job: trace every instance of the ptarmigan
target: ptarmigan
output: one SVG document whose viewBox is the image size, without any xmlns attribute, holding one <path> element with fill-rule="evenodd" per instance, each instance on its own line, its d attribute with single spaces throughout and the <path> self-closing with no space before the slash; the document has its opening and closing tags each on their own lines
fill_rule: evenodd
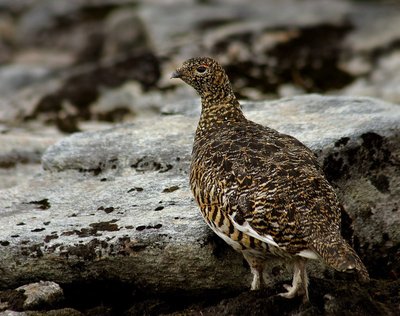
<svg viewBox="0 0 400 316">
<path fill-rule="evenodd" d="M 356 270 L 363 281 L 369 280 L 368 272 L 358 256 L 340 234 L 340 204 L 333 189 L 326 179 L 312 151 L 295 138 L 246 119 L 235 96 L 228 77 L 219 63 L 207 57 L 189 59 L 173 73 L 172 78 L 179 78 L 194 88 L 201 96 L 202 110 L 194 141 L 190 173 L 190 186 L 204 218 L 213 231 L 236 250 L 242 253 L 249 264 L 253 275 L 251 290 L 259 289 L 263 284 L 263 271 L 267 257 L 276 256 L 284 258 L 295 266 L 292 286 L 286 285 L 287 292 L 279 294 L 287 299 L 302 294 L 304 299 L 308 301 L 308 281 L 305 264 L 307 259 L 321 259 L 328 265 L 340 271 Z"/>
</svg>

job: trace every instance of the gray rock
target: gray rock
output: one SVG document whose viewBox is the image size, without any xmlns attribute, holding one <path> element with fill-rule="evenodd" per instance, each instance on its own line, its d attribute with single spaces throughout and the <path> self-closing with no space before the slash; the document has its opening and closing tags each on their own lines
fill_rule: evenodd
<svg viewBox="0 0 400 316">
<path fill-rule="evenodd" d="M 50 281 L 40 281 L 40 282 L 28 284 L 21 286 L 16 289 L 18 291 L 22 291 L 26 297 L 23 307 L 27 310 L 45 306 L 47 307 L 51 306 L 60 301 L 63 297 L 63 291 L 61 287 L 57 283 Z"/>
<path fill-rule="evenodd" d="M 396 50 L 383 56 L 382 56 L 377 60 L 374 68 L 367 76 L 361 77 L 341 91 L 342 94 L 351 95 L 359 95 L 375 97 L 400 104 L 400 92 L 398 88 L 400 85 L 400 50 Z"/>
<path fill-rule="evenodd" d="M 39 81 L 42 81 L 48 78 L 50 74 L 50 70 L 42 67 L 30 66 L 25 65 L 11 64 L 0 68 L 0 92 L 3 97 L 13 94 L 18 90 Z"/>
<path fill-rule="evenodd" d="M 47 150 L 42 159 L 44 171 L 19 186 L 0 191 L 0 225 L 1 287 L 13 286 L 20 280 L 51 280 L 65 283 L 103 279 L 130 280 L 156 291 L 199 291 L 207 289 L 242 289 L 249 286 L 250 272 L 242 264 L 242 258 L 214 236 L 203 221 L 189 191 L 187 179 L 192 139 L 198 117 L 197 101 L 185 107 L 176 104 L 175 115 L 163 116 L 113 128 L 108 130 L 75 134 L 62 140 Z M 298 137 L 316 152 L 329 177 L 337 187 L 338 193 L 348 208 L 344 232 L 347 238 L 357 238 L 357 248 L 370 269 L 379 261 L 379 273 L 387 275 L 396 267 L 393 255 L 400 242 L 398 210 L 396 206 L 400 192 L 400 175 L 395 171 L 399 158 L 400 107 L 369 98 L 331 97 L 310 95 L 269 102 L 245 103 L 244 110 L 249 118 Z M 288 273 L 271 277 L 269 282 L 288 277 Z M 274 269 L 275 261 L 267 269 Z"/>
<path fill-rule="evenodd" d="M 60 135 L 46 135 L 46 129 L 44 126 L 39 132 L 23 131 L 14 128 L 0 135 L 0 189 L 9 188 L 27 180 L 42 169 L 40 164 L 42 154 L 48 147 L 56 142 L 60 137 Z"/>
<path fill-rule="evenodd" d="M 48 135 L 35 135 L 25 132 L 18 132 L 16 131 L 12 134 L 1 135 L 0 140 L 1 151 L 0 154 L 0 166 L 4 168 L 12 166 L 19 163 L 40 163 L 41 156 L 46 149 L 55 142 L 59 138 Z"/>
<path fill-rule="evenodd" d="M 0 190 L 12 187 L 26 181 L 42 170 L 40 163 L 30 163 L 28 164 L 18 164 L 14 166 L 5 168 L 0 166 Z"/>
</svg>

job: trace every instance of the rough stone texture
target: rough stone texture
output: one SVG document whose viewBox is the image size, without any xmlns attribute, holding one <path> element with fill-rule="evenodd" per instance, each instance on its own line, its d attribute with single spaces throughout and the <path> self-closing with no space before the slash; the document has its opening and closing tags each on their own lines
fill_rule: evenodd
<svg viewBox="0 0 400 316">
<path fill-rule="evenodd" d="M 187 173 L 193 134 L 199 109 L 192 103 L 192 109 L 177 105 L 175 111 L 183 113 L 121 126 L 102 131 L 76 134 L 62 140 L 47 150 L 42 160 L 45 171 L 18 186 L 0 191 L 0 223 L 3 228 L 0 233 L 1 276 L 0 284 L 2 288 L 41 279 L 64 283 L 113 279 L 130 281 L 155 291 L 179 290 L 198 291 L 209 289 L 242 290 L 249 286 L 250 272 L 242 263 L 241 257 L 215 238 L 204 223 L 193 201 L 187 185 Z M 247 103 L 243 106 L 249 118 L 296 136 L 312 148 L 320 157 L 328 176 L 338 185 L 338 192 L 346 203 L 349 216 L 345 217 L 345 235 L 357 239 L 357 246 L 373 277 L 381 276 L 390 277 L 400 272 L 395 260 L 400 243 L 398 207 L 399 175 L 393 170 L 399 166 L 399 137 L 400 107 L 368 98 L 341 98 L 312 95 L 270 102 Z M 288 274 L 276 273 L 270 282 L 286 278 Z M 376 248 L 386 257 L 376 257 Z M 383 173 L 387 178 L 380 178 L 377 173 Z"/>
<path fill-rule="evenodd" d="M 14 133 L 9 135 L 4 133 L 0 139 L 1 152 L 0 155 L 0 167 L 4 168 L 12 166 L 19 163 L 40 163 L 43 152 L 58 139 L 57 136 L 43 135 L 30 135 L 29 133 L 22 131 L 23 132 L 14 131 Z"/>
<path fill-rule="evenodd" d="M 25 182 L 28 178 L 41 170 L 41 157 L 44 151 L 61 137 L 53 132 L 49 134 L 49 130 L 44 128 L 39 132 L 29 132 L 12 128 L 8 129 L 7 128 L 0 134 L 0 146 L 1 150 L 0 155 L 0 189 L 8 188 L 16 185 L 21 182 Z"/>
<path fill-rule="evenodd" d="M 3 217 L 13 221 L 11 230 L 0 238 L 6 252 L 3 257 L 6 271 L 2 286 L 11 285 L 15 280 L 15 267 L 20 280 L 36 278 L 38 273 L 42 278 L 68 282 L 81 279 L 76 273 L 86 266 L 84 280 L 100 278 L 115 278 L 148 284 L 158 287 L 175 287 L 195 289 L 214 286 L 215 275 L 209 274 L 208 280 L 199 279 L 198 275 L 208 270 L 217 273 L 223 273 L 224 265 L 218 265 L 219 260 L 210 251 L 210 234 L 194 206 L 186 186 L 186 173 L 190 146 L 190 129 L 195 122 L 186 122 L 180 117 L 167 117 L 157 122 L 158 129 L 154 128 L 154 122 L 143 122 L 138 130 L 135 126 L 125 126 L 108 131 L 92 134 L 97 140 L 88 140 L 84 134 L 75 134 L 78 146 L 72 150 L 70 159 L 65 156 L 65 152 L 57 146 L 44 157 L 43 167 L 51 171 L 43 174 L 15 189 L 4 193 L 11 204 L 2 205 Z M 240 276 L 246 275 L 239 256 L 235 258 L 237 270 L 215 287 L 227 286 Z M 91 143 L 88 147 L 101 150 L 100 156 L 93 156 L 83 148 L 87 142 Z M 184 257 L 193 259 L 190 265 L 177 263 Z M 15 217 L 14 202 L 22 213 Z M 176 143 L 173 147 L 162 148 L 166 142 Z M 17 268 L 14 261 L 23 259 L 24 263 Z M 171 269 L 175 272 L 168 276 L 162 272 Z M 144 265 L 149 264 L 143 272 L 139 267 Z M 28 231 L 33 235 L 28 237 L 23 233 Z M 226 265 L 233 253 L 224 260 Z M 171 131 L 166 140 L 165 135 L 167 130 Z M 189 133 L 182 134 L 182 128 Z M 18 192 L 25 192 L 21 197 Z M 83 203 L 78 202 L 83 197 Z"/>
<path fill-rule="evenodd" d="M 40 282 L 28 284 L 21 286 L 16 289 L 18 291 L 22 291 L 26 298 L 22 307 L 27 310 L 34 309 L 45 306 L 46 307 L 52 306 L 63 298 L 63 291 L 60 286 L 56 283 L 51 281 L 40 281 Z"/>
</svg>

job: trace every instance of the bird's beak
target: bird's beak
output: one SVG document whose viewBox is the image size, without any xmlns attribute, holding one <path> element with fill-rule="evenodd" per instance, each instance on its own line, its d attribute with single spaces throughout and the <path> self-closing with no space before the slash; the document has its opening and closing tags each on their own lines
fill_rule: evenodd
<svg viewBox="0 0 400 316">
<path fill-rule="evenodd" d="M 181 78 L 181 73 L 177 70 L 173 72 L 171 76 L 171 79 L 176 78 Z"/>
</svg>

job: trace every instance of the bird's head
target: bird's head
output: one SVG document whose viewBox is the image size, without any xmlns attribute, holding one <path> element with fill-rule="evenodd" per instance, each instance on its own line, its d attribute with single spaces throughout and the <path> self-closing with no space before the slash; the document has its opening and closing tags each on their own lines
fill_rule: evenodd
<svg viewBox="0 0 400 316">
<path fill-rule="evenodd" d="M 213 59 L 208 57 L 198 57 L 189 59 L 172 74 L 171 78 L 179 78 L 194 88 L 200 95 L 203 99 L 218 98 L 224 98 L 229 95 L 233 95 L 232 89 L 228 78 L 225 72 L 219 63 Z"/>
</svg>

